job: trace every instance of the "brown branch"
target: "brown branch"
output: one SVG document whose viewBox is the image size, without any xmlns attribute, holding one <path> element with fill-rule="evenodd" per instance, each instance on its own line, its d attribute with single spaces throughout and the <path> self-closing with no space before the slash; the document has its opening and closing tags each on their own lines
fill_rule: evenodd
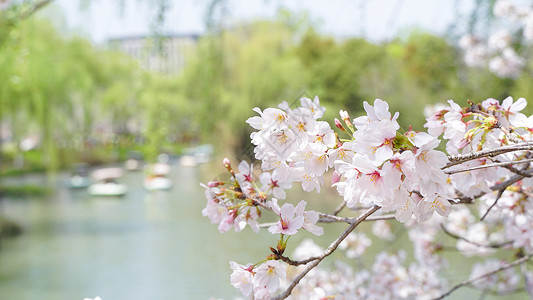
<svg viewBox="0 0 533 300">
<path fill-rule="evenodd" d="M 326 257 L 333 253 L 341 242 L 362 222 L 371 215 L 375 212 L 381 208 L 376 205 L 368 210 L 357 218 L 330 246 L 316 259 L 303 270 L 291 283 L 287 288 L 287 289 L 277 296 L 272 298 L 274 300 L 279 300 L 287 298 L 291 293 L 294 288 L 300 281 L 304 277 Z"/>
<path fill-rule="evenodd" d="M 342 202 L 334 211 L 332 215 L 336 215 L 335 216 L 339 214 L 346 205 L 346 201 L 342 201 Z"/>
<path fill-rule="evenodd" d="M 461 155 L 449 156 L 448 158 L 450 162 L 445 166 L 441 169 L 445 169 L 458 164 L 468 161 L 483 157 L 494 157 L 505 153 L 517 151 L 533 150 L 533 143 L 529 142 L 523 143 L 504 146 L 498 148 L 485 150 L 472 153 L 468 154 Z"/>
<path fill-rule="evenodd" d="M 337 222 L 351 224 L 356 221 L 357 221 L 358 217 L 348 218 L 350 217 L 341 217 L 329 214 L 323 213 L 319 213 L 320 218 L 319 218 L 318 222 L 325 223 L 333 223 Z M 392 214 L 389 214 L 385 215 L 381 215 L 369 217 L 364 220 L 365 221 L 370 221 L 385 220 L 394 219 L 396 215 Z"/>
<path fill-rule="evenodd" d="M 526 171 L 521 172 L 528 176 L 518 175 L 519 174 L 515 175 L 507 180 L 493 186 L 490 189 L 494 191 L 505 189 L 511 185 L 526 177 L 529 176 L 533 175 L 533 169 L 530 169 Z M 486 194 L 488 194 L 484 192 L 481 193 L 470 197 L 460 197 L 458 198 L 460 201 L 456 203 L 470 203 L 472 199 L 475 199 L 480 197 Z"/>
<path fill-rule="evenodd" d="M 516 260 L 513 262 L 503 266 L 497 269 L 483 274 L 477 277 L 466 280 L 454 286 L 446 292 L 440 296 L 432 299 L 433 300 L 438 300 L 443 299 L 459 288 L 470 284 L 474 282 L 504 270 L 514 267 L 523 263 L 529 260 L 533 255 L 533 253 L 531 253 L 526 255 L 521 258 Z"/>
<path fill-rule="evenodd" d="M 450 236 L 459 240 L 462 240 L 466 242 L 479 247 L 490 248 L 500 248 L 506 245 L 508 245 L 512 243 L 512 241 L 509 241 L 497 244 L 491 244 L 487 245 L 478 243 L 470 240 L 464 237 L 451 232 L 441 223 L 440 226 L 444 233 Z"/>
<path fill-rule="evenodd" d="M 503 194 L 505 190 L 506 189 L 500 189 L 498 192 L 498 194 L 493 204 L 491 205 L 480 219 L 480 221 L 483 221 L 491 210 L 493 209 Z"/>
<path fill-rule="evenodd" d="M 512 165 L 530 162 L 533 162 L 533 159 L 524 159 L 526 160 L 514 161 L 506 162 L 502 162 L 484 165 L 477 166 L 469 168 L 463 169 L 445 171 L 443 172 L 449 175 L 450 175 L 463 172 L 467 172 L 486 168 L 497 167 L 501 166 L 504 167 L 508 167 Z M 522 176 L 523 171 L 513 168 L 509 170 Z M 527 175 L 530 176 L 532 175 Z"/>
<path fill-rule="evenodd" d="M 318 256 L 308 258 L 308 259 L 297 261 L 292 260 L 288 257 L 281 255 L 277 255 L 276 258 L 281 260 L 290 265 L 296 266 L 303 265 L 315 260 L 320 259 L 320 257 Z"/>
</svg>

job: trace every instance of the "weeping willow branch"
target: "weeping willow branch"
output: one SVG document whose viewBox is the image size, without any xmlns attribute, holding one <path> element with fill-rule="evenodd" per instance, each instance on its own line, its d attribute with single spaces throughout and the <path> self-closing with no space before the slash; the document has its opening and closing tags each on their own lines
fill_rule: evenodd
<svg viewBox="0 0 533 300">
<path fill-rule="evenodd" d="M 286 290 L 277 296 L 271 299 L 278 300 L 287 298 L 291 293 L 294 288 L 300 281 L 304 277 L 326 257 L 333 253 L 341 242 L 362 222 L 375 212 L 381 208 L 379 206 L 375 205 L 357 218 L 327 249 L 303 270 L 291 283 Z"/>
</svg>

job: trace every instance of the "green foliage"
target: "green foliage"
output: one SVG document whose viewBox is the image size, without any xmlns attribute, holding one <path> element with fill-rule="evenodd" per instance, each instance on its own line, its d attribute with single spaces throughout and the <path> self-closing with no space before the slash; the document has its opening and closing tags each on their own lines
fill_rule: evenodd
<svg viewBox="0 0 533 300">
<path fill-rule="evenodd" d="M 498 78 L 487 70 L 466 68 L 461 62 L 461 54 L 444 38 L 421 32 L 414 32 L 406 38 L 379 44 L 356 38 L 338 40 L 315 33 L 306 15 L 295 15 L 282 10 L 276 20 L 245 23 L 224 31 L 214 31 L 200 39 L 183 73 L 177 77 L 147 72 L 125 54 L 97 49 L 83 38 L 62 36 L 46 21 L 30 19 L 18 23 L 3 35 L 0 50 L 0 121 L 9 124 L 14 134 L 13 144 L 17 146 L 28 133 L 41 137 L 38 160 L 25 159 L 32 164 L 55 170 L 69 160 L 83 159 L 94 162 L 123 157 L 126 149 L 141 150 L 147 159 L 153 161 L 160 152 L 177 152 L 186 145 L 209 143 L 225 147 L 224 152 L 235 151 L 247 147 L 251 130 L 244 122 L 253 115 L 252 108 L 274 106 L 283 101 L 296 106 L 300 97 L 318 95 L 326 109 L 325 120 L 332 120 L 340 109 L 348 110 L 354 118 L 363 113 L 361 102 L 380 98 L 389 102 L 392 111 L 399 111 L 401 125 L 405 130 L 410 125 L 421 131 L 424 123 L 423 108 L 427 105 L 452 99 L 463 105 L 468 99 L 478 102 L 490 97 L 501 99 L 509 96 L 533 98 L 528 75 L 514 80 Z M 17 157 L 17 150 L 8 157 Z"/>
<path fill-rule="evenodd" d="M 258 106 L 274 105 L 285 100 L 291 103 L 303 90 L 305 81 L 300 60 L 294 54 L 294 29 L 280 21 L 271 23 L 257 22 L 217 35 L 204 37 L 198 45 L 196 58 L 188 67 L 183 75 L 183 85 L 186 98 L 195 103 L 195 117 L 193 121 L 202 132 L 202 142 L 210 142 L 223 143 L 230 147 L 235 147 L 248 140 L 249 129 L 243 126 L 245 120 L 250 116 L 251 108 Z"/>
</svg>

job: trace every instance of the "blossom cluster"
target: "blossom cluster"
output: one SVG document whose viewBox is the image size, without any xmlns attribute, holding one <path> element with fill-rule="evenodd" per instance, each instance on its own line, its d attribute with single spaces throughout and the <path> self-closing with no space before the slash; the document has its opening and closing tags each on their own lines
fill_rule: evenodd
<svg viewBox="0 0 533 300">
<path fill-rule="evenodd" d="M 520 39 L 516 33 L 521 29 L 522 38 L 527 42 L 533 41 L 533 8 L 524 6 L 519 6 L 512 0 L 497 0 L 494 5 L 493 10 L 494 16 L 503 20 L 513 23 L 515 28 L 511 31 L 507 29 L 500 29 L 492 33 L 485 42 L 477 36 L 470 34 L 464 36 L 459 40 L 459 45 L 464 51 L 464 60 L 467 65 L 471 67 L 487 67 L 498 76 L 504 78 L 514 78 L 518 76 L 525 65 L 525 59 L 516 52 L 514 46 Z"/>
<path fill-rule="evenodd" d="M 427 133 L 410 130 L 402 133 L 397 122 L 398 113 L 391 115 L 388 105 L 384 100 L 376 99 L 373 107 L 365 101 L 364 106 L 367 115 L 354 119 L 352 124 L 348 118 L 342 117 L 349 131 L 353 131 L 351 138 L 338 147 L 335 151 L 347 153 L 344 160 L 338 159 L 334 162 L 335 172 L 342 177 L 334 184 L 350 208 L 360 205 L 378 205 L 385 211 L 395 210 L 396 219 L 402 222 L 408 221 L 413 214 L 419 221 L 427 221 L 435 212 L 446 217 L 450 211 L 450 201 L 454 195 L 447 182 L 448 178 L 442 169 L 447 164 L 448 160 L 445 153 L 436 149 L 440 142 L 437 138 Z M 344 111 L 340 115 L 347 115 Z"/>
<path fill-rule="evenodd" d="M 360 265 L 357 271 L 345 263 L 338 262 L 333 269 L 319 268 L 312 270 L 300 283 L 292 295 L 297 299 L 388 299 L 409 299 L 432 298 L 439 295 L 446 284 L 438 275 L 440 269 L 438 265 L 425 265 L 418 262 L 406 263 L 406 253 L 402 251 L 391 253 L 383 251 L 376 254 L 374 263 L 361 271 Z M 294 252 L 302 252 L 301 248 L 308 248 L 312 242 L 304 241 Z"/>
<path fill-rule="evenodd" d="M 230 266 L 233 272 L 231 276 L 231 284 L 240 290 L 244 296 L 249 296 L 253 294 L 254 299 L 270 299 L 272 294 L 277 290 L 282 280 L 285 280 L 286 274 L 286 266 L 278 261 L 276 260 L 267 260 L 266 262 L 257 266 L 251 264 L 245 265 L 240 265 L 234 262 L 230 262 Z"/>
<path fill-rule="evenodd" d="M 466 155 L 474 152 L 533 141 L 533 116 L 528 117 L 521 112 L 525 107 L 527 103 L 525 99 L 521 98 L 516 101 L 509 97 L 501 102 L 492 98 L 485 100 L 478 105 L 473 104 L 469 107 L 462 108 L 452 100 L 448 100 L 449 106 L 438 111 L 428 118 L 425 126 L 431 135 L 437 137 L 441 135 L 447 140 L 446 151 L 451 155 Z M 469 197 L 492 192 L 490 187 L 497 183 L 509 178 L 513 174 L 509 169 L 501 167 L 484 168 L 492 163 L 510 162 L 523 159 L 530 155 L 528 151 L 515 151 L 489 157 L 482 157 L 467 161 L 457 166 L 449 168 L 449 172 L 454 173 L 450 177 L 453 188 L 464 196 Z M 473 171 L 469 168 L 478 168 Z M 467 169 L 463 173 L 462 169 Z"/>
<path fill-rule="evenodd" d="M 251 134 L 255 158 L 260 161 L 259 166 L 241 160 L 236 172 L 227 158 L 224 163 L 230 178 L 223 181 L 219 178 L 204 185 L 207 204 L 202 213 L 217 225 L 220 232 L 243 230 L 247 225 L 255 232 L 266 226 L 271 234 L 280 235 L 280 239 L 266 259 L 255 264 L 242 265 L 231 261 L 231 283 L 245 295 L 260 299 L 270 298 L 284 283 L 285 279 L 293 280 L 297 270 L 306 267 L 306 258 L 323 259 L 325 251 L 308 239 L 292 256 L 303 261 L 299 263 L 284 255 L 288 239 L 303 229 L 315 235 L 323 235 L 324 229 L 316 225 L 319 220 L 344 221 L 354 225 L 353 220 L 305 209 L 308 204 L 303 200 L 295 204 L 282 201 L 287 197 L 286 190 L 298 183 L 305 192 L 321 191 L 326 173 L 331 173 L 331 183 L 343 200 L 345 206 L 354 210 L 364 207 L 374 207 L 403 223 L 413 246 L 414 262 L 406 263 L 405 254 L 384 252 L 378 255 L 374 264 L 367 270 L 355 272 L 349 267 L 340 264 L 336 271 L 315 269 L 302 279 L 294 294 L 319 299 L 332 296 L 347 299 L 409 299 L 438 296 L 446 286 L 446 282 L 440 279 L 439 272 L 448 263 L 439 254 L 444 246 L 435 240 L 441 231 L 457 239 L 456 249 L 465 256 L 487 256 L 500 249 L 515 249 L 522 253 L 533 253 L 533 220 L 532 181 L 529 170 L 533 157 L 530 150 L 533 142 L 533 116 L 528 117 L 522 112 L 527 103 L 523 97 L 515 101 L 510 97 L 501 101 L 492 98 L 463 108 L 453 101 L 427 112 L 426 132 L 402 129 L 397 121 L 400 114 L 390 112 L 387 102 L 377 98 L 372 104 L 363 101 L 365 115 L 352 119 L 346 111 L 340 111 L 340 120 L 335 119 L 336 133 L 328 123 L 320 120 L 325 110 L 316 98 L 302 98 L 299 107 L 291 108 L 285 101 L 276 108 L 253 109 L 258 115 L 248 119 L 247 123 L 256 131 Z M 349 259 L 360 259 L 372 242 L 364 232 L 348 233 L 335 246 Z M 371 231 L 379 238 L 389 241 L 395 239 L 390 224 L 382 220 L 375 222 Z M 510 270 L 505 273 L 499 291 L 511 291 L 517 286 Z M 266 212 L 275 215 L 275 222 L 260 227 L 259 218 Z M 453 203 L 473 203 L 478 198 L 479 213 L 475 216 L 470 209 Z M 489 263 L 474 266 L 471 274 L 477 274 L 496 265 Z M 490 213 L 491 209 L 499 210 L 500 214 Z"/>
<path fill-rule="evenodd" d="M 285 101 L 278 108 L 254 109 L 259 115 L 246 121 L 256 130 L 251 136 L 256 158 L 262 161 L 262 170 L 272 170 L 280 186 L 290 186 L 295 182 L 300 182 L 304 191 L 319 191 L 324 181 L 323 174 L 330 169 L 334 169 L 335 186 L 346 202 L 348 207 L 352 208 L 358 205 L 380 205 L 383 211 L 395 210 L 397 219 L 403 222 L 407 221 L 413 214 L 421 221 L 429 219 L 435 211 L 445 217 L 449 212 L 449 200 L 453 195 L 446 184 L 447 176 L 442 170 L 447 162 L 446 155 L 441 151 L 435 149 L 440 143 L 438 139 L 426 133 L 413 131 L 401 132 L 397 119 L 399 114 L 391 115 L 387 102 L 376 98 L 373 107 L 365 101 L 363 106 L 368 115 L 351 120 L 347 112 L 340 111 L 345 127 L 336 119 L 336 126 L 349 135 L 349 139 L 342 140 L 334 132 L 327 122 L 317 120 L 323 115 L 325 109 L 319 105 L 319 101 L 317 97 L 312 101 L 306 98 L 301 99 L 301 106 L 291 110 Z"/>
<path fill-rule="evenodd" d="M 233 228 L 238 233 L 248 225 L 255 233 L 260 231 L 258 220 L 262 213 L 262 209 L 271 211 L 279 217 L 278 221 L 268 229 L 272 234 L 293 235 L 302 228 L 316 235 L 322 235 L 323 229 L 316 225 L 320 215 L 315 211 L 305 211 L 306 201 L 302 200 L 295 206 L 290 203 L 285 203 L 280 207 L 277 197 L 268 200 L 267 196 L 272 194 L 280 198 L 287 197 L 283 188 L 291 187 L 279 181 L 275 171 L 272 173 L 264 172 L 258 177 L 263 186 L 259 187 L 253 175 L 253 166 L 245 161 L 241 161 L 239 168 L 240 173 L 235 174 L 228 159 L 224 163 L 232 175 L 229 182 L 211 181 L 206 185 L 202 184 L 205 189 L 205 195 L 208 201 L 206 206 L 202 211 L 202 215 L 208 217 L 213 224 L 218 223 L 219 232 L 223 233 Z"/>
</svg>

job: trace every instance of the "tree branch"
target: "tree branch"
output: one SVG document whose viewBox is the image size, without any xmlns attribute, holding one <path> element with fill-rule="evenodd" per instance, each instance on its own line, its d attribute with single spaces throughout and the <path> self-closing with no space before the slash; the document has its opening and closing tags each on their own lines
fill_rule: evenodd
<svg viewBox="0 0 533 300">
<path fill-rule="evenodd" d="M 524 159 L 526 160 L 514 161 L 506 162 L 502 162 L 485 165 L 477 166 L 469 168 L 464 169 L 452 170 L 444 171 L 445 173 L 449 175 L 464 172 L 472 171 L 480 169 L 503 166 L 504 167 L 506 167 L 512 165 L 524 163 L 533 162 L 533 159 Z M 520 171 L 521 173 L 521 170 L 517 170 L 513 168 L 515 170 L 510 170 L 513 172 L 519 174 Z M 532 175 L 527 175 L 530 176 Z"/>
<path fill-rule="evenodd" d="M 454 238 L 465 241 L 466 242 L 479 247 L 490 248 L 499 248 L 512 243 L 512 241 L 509 241 L 497 244 L 491 244 L 487 245 L 478 243 L 470 240 L 466 238 L 451 232 L 441 223 L 440 226 L 444 233 Z"/>
<path fill-rule="evenodd" d="M 523 171 L 524 175 L 515 175 L 507 180 L 493 186 L 490 189 L 494 191 L 505 189 L 511 185 L 528 176 L 523 176 L 526 175 L 530 176 L 533 175 L 533 169 L 528 169 L 530 170 Z M 460 201 L 456 203 L 468 203 L 473 199 L 474 199 L 478 198 L 488 193 L 483 192 L 479 194 L 469 197 L 462 197 L 458 198 Z"/>
<path fill-rule="evenodd" d="M 498 148 L 485 150 L 463 155 L 449 156 L 449 163 L 441 169 L 445 169 L 458 164 L 468 161 L 483 157 L 493 157 L 502 154 L 510 152 L 518 151 L 533 150 L 533 142 L 526 142 L 522 143 L 504 146 Z"/>
<path fill-rule="evenodd" d="M 323 213 L 319 213 L 320 218 L 317 222 L 326 223 L 333 223 L 338 222 L 350 224 L 357 221 L 358 217 L 348 218 L 350 217 L 341 217 L 334 215 Z M 366 221 L 370 221 L 385 220 L 394 219 L 396 215 L 392 214 L 389 214 L 385 215 L 381 215 L 369 217 L 364 220 Z"/>
<path fill-rule="evenodd" d="M 330 246 L 316 259 L 309 265 L 294 279 L 286 290 L 277 296 L 272 298 L 274 300 L 279 300 L 287 298 L 290 294 L 294 288 L 300 281 L 304 277 L 326 257 L 333 253 L 341 242 L 363 221 L 375 212 L 381 208 L 376 205 L 368 210 L 357 218 Z"/>
<path fill-rule="evenodd" d="M 500 189 L 496 198 L 493 204 L 491 205 L 480 219 L 480 221 L 483 221 L 486 217 L 488 214 L 497 203 L 503 194 L 506 188 L 501 188 L 503 189 Z"/>
<path fill-rule="evenodd" d="M 334 216 L 335 214 L 335 216 L 339 214 L 346 205 L 346 201 L 342 201 L 342 203 L 337 207 L 333 213 Z"/>
<path fill-rule="evenodd" d="M 470 284 L 478 280 L 482 279 L 491 275 L 510 268 L 514 267 L 523 263 L 529 260 L 533 255 L 533 253 L 530 253 L 517 260 L 513 262 L 503 266 L 495 270 L 488 272 L 477 277 L 466 280 L 454 286 L 449 290 L 440 296 L 436 298 L 431 299 L 433 300 L 438 300 L 443 299 L 459 288 Z"/>
</svg>

